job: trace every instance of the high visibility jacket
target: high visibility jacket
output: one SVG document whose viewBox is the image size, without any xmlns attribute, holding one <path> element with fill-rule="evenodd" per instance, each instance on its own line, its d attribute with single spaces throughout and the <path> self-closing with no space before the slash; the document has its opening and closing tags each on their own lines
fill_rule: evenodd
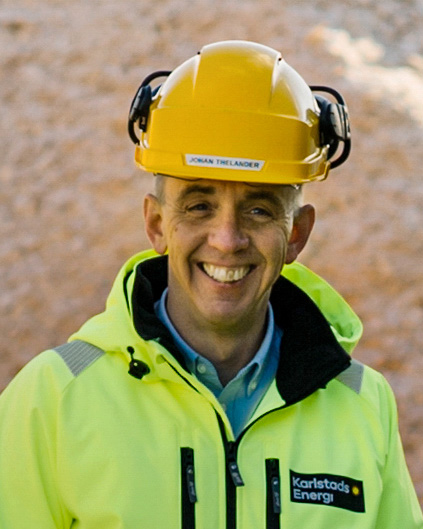
<svg viewBox="0 0 423 529">
<path fill-rule="evenodd" d="M 278 374 L 242 433 L 236 440 L 224 411 L 212 393 L 188 372 L 167 330 L 154 315 L 153 304 L 166 286 L 167 258 L 147 253 L 133 257 L 119 273 L 103 313 L 92 318 L 64 345 L 42 353 L 27 365 L 11 383 L 0 400 L 0 529 L 297 529 L 410 529 L 423 528 L 422 516 L 404 459 L 398 432 L 394 398 L 383 376 L 351 359 L 349 354 L 361 334 L 361 324 L 347 304 L 323 281 L 300 264 L 289 265 L 275 285 L 271 297 L 276 323 L 284 330 Z"/>
</svg>

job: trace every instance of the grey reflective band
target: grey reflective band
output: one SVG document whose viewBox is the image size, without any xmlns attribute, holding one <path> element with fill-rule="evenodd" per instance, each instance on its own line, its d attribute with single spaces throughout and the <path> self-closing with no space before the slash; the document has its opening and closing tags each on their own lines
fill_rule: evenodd
<svg viewBox="0 0 423 529">
<path fill-rule="evenodd" d="M 335 378 L 358 394 L 360 393 L 362 385 L 364 370 L 364 365 L 357 361 L 353 359 L 350 366 Z"/>
<path fill-rule="evenodd" d="M 104 354 L 104 351 L 84 341 L 77 340 L 57 347 L 54 350 L 63 360 L 69 369 L 75 377 L 77 376 Z"/>
</svg>

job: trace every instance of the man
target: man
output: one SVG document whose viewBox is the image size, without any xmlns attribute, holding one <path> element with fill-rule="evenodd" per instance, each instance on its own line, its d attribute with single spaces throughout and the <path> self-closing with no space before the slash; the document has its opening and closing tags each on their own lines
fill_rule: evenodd
<svg viewBox="0 0 423 529">
<path fill-rule="evenodd" d="M 3 395 L 0 407 L 1 431 L 0 529 L 118 529 L 235 529 L 296 528 L 422 529 L 423 520 L 403 457 L 392 393 L 382 376 L 348 356 L 361 335 L 361 323 L 346 303 L 325 282 L 295 261 L 306 243 L 314 222 L 314 207 L 301 204 L 301 184 L 326 177 L 330 168 L 344 162 L 349 150 L 348 116 L 341 96 L 330 89 L 310 89 L 303 80 L 273 49 L 249 42 L 231 41 L 209 45 L 172 72 L 160 72 L 148 77 L 133 100 L 128 129 L 136 145 L 136 163 L 156 175 L 156 191 L 144 199 L 145 228 L 154 250 L 134 256 L 120 271 L 103 313 L 91 319 L 65 344 L 38 356 L 18 375 Z M 161 86 L 152 90 L 150 83 L 159 75 L 167 78 Z M 315 92 L 324 90 L 336 96 L 333 103 Z M 139 123 L 139 139 L 133 124 Z"/>
</svg>

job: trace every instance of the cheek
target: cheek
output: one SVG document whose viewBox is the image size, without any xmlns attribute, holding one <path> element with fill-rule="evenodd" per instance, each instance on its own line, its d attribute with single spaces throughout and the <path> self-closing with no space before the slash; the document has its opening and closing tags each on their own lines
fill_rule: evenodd
<svg viewBox="0 0 423 529">
<path fill-rule="evenodd" d="M 176 271 L 174 272 L 186 276 L 190 273 L 191 260 L 196 251 L 201 244 L 201 238 L 196 231 L 182 223 L 168 225 L 166 234 L 167 236 L 167 246 L 169 257 L 169 265 Z"/>
<path fill-rule="evenodd" d="M 265 254 L 268 266 L 269 273 L 276 279 L 277 279 L 284 264 L 287 252 L 288 244 L 288 234 L 286 230 L 280 230 L 280 231 L 266 237 L 263 243 L 263 251 Z"/>
<path fill-rule="evenodd" d="M 165 220 L 165 228 L 168 238 L 181 238 L 185 239 L 191 235 L 195 232 L 195 227 L 192 223 L 188 222 L 184 215 L 178 212 L 169 214 Z"/>
<path fill-rule="evenodd" d="M 179 247 L 183 252 L 187 252 L 191 251 L 200 245 L 207 239 L 207 235 L 209 228 L 206 222 L 191 221 L 179 215 L 176 215 L 167 223 L 166 228 L 167 236 L 169 241 L 178 252 Z"/>
<path fill-rule="evenodd" d="M 180 228 L 178 223 L 171 219 L 164 223 L 163 232 L 167 243 L 168 249 L 178 247 L 181 243 L 181 238 L 183 241 L 183 236 L 184 230 Z"/>
</svg>

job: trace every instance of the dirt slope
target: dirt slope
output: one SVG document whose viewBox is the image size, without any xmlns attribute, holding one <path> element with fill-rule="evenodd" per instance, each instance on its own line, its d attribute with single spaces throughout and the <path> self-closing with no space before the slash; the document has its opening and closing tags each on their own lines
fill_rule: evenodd
<svg viewBox="0 0 423 529">
<path fill-rule="evenodd" d="M 0 9 L 0 47 L 2 119 L 0 123 L 0 244 L 1 295 L 0 300 L 1 366 L 0 387 L 4 386 L 17 370 L 40 350 L 62 343 L 88 316 L 101 310 L 115 273 L 127 256 L 147 246 L 142 227 L 140 200 L 152 181 L 133 167 L 133 148 L 126 134 L 126 115 L 134 90 L 145 75 L 156 69 L 172 68 L 208 42 L 233 38 L 255 40 L 280 49 L 289 63 L 296 67 L 310 84 L 325 83 L 341 89 L 348 101 L 353 123 L 353 152 L 348 164 L 333 172 L 327 182 L 310 185 L 306 194 L 318 207 L 318 220 L 313 239 L 303 259 L 344 294 L 365 322 L 365 334 L 355 356 L 382 371 L 392 384 L 398 400 L 405 450 L 415 484 L 423 502 L 423 355 L 423 307 L 422 268 L 423 180 L 422 176 L 423 86 L 422 0 L 286 1 L 220 0 L 101 1 L 3 0 Z"/>
</svg>

